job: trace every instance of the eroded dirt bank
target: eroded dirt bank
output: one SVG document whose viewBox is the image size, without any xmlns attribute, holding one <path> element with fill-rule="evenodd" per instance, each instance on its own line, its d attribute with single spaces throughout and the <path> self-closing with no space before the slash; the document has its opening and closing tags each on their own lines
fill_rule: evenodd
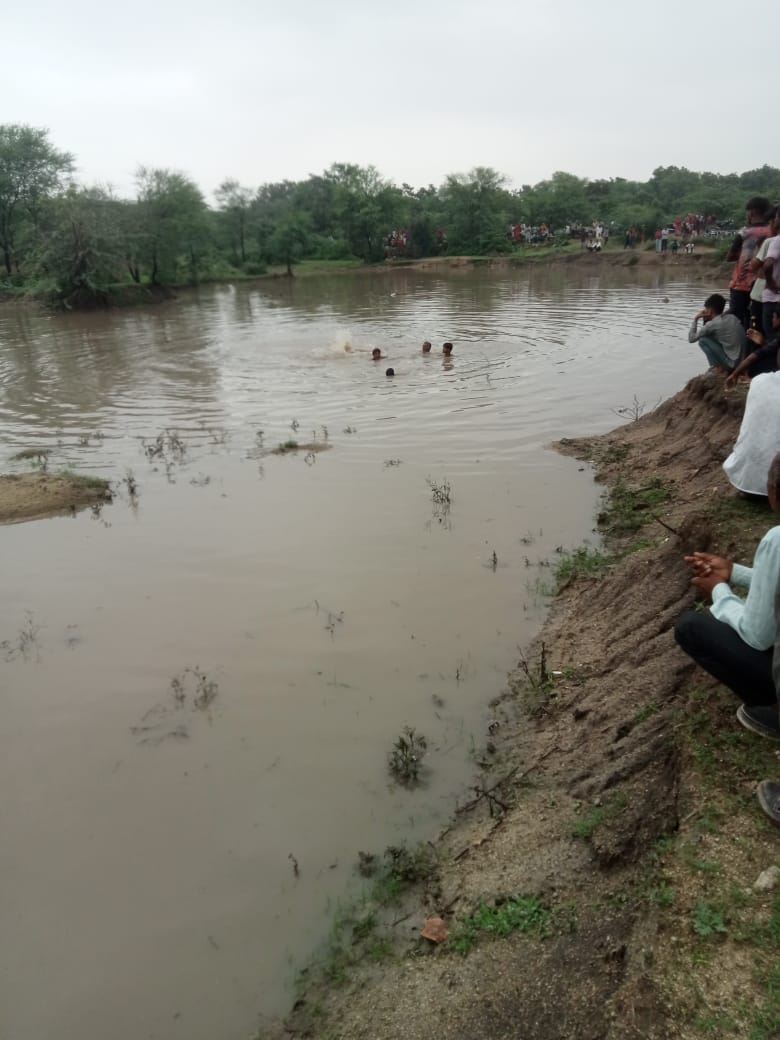
<svg viewBox="0 0 780 1040">
<path fill-rule="evenodd" d="M 753 793 L 756 780 L 780 774 L 773 747 L 738 727 L 733 697 L 692 667 L 673 642 L 672 625 L 693 600 L 681 556 L 694 548 L 711 548 L 749 563 L 758 539 L 773 522 L 767 505 L 739 499 L 719 468 L 735 439 L 744 406 L 744 390 L 726 395 L 721 382 L 700 377 L 652 413 L 601 438 L 560 442 L 558 449 L 590 461 L 611 492 L 600 520 L 607 549 L 571 555 L 558 570 L 559 591 L 544 629 L 495 703 L 495 718 L 482 755 L 486 766 L 473 797 L 434 847 L 386 853 L 367 901 L 343 910 L 321 962 L 303 975 L 300 999 L 286 1021 L 262 1028 L 260 1038 L 293 1035 L 348 1040 L 466 1040 L 609 1040 L 742 1036 L 760 1040 L 780 1036 L 780 896 L 752 888 L 762 870 L 780 862 L 780 838 L 758 813 Z M 419 937 L 423 922 L 432 916 L 442 918 L 450 936 L 440 946 Z"/>
<path fill-rule="evenodd" d="M 112 497 L 108 482 L 99 478 L 87 477 L 76 474 L 60 474 L 36 473 L 17 475 L 0 475 L 0 524 L 13 523 L 48 517 L 64 513 L 74 513 L 86 507 L 110 501 Z"/>
</svg>

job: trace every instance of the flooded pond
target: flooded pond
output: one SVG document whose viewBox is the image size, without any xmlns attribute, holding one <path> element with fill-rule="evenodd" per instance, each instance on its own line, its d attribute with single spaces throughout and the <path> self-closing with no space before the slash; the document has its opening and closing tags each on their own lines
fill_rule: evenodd
<svg viewBox="0 0 780 1040">
<path fill-rule="evenodd" d="M 543 448 L 553 438 L 609 430 L 635 399 L 649 409 L 704 366 L 684 335 L 704 290 L 654 273 L 565 269 L 514 273 L 355 275 L 208 288 L 160 307 L 104 314 L 51 316 L 12 306 L 0 310 L 0 449 L 5 471 L 19 449 L 50 448 L 49 467 L 109 476 L 119 488 L 114 504 L 98 511 L 1 528 L 3 585 L 0 595 L 0 785 L 2 789 L 0 1036 L 4 1040 L 246 1037 L 261 1016 L 286 1010 L 293 975 L 328 930 L 328 911 L 354 887 L 357 852 L 431 837 L 467 791 L 490 718 L 489 702 L 540 623 L 550 559 L 591 537 L 598 492 L 586 467 Z M 405 724 L 427 735 L 426 786 L 412 792 L 389 783 L 387 753 Z M 328 449 L 275 456 L 269 450 L 290 439 Z M 450 507 L 433 501 L 431 483 L 451 488 Z M 444 339 L 455 342 L 451 363 L 440 356 Z M 430 357 L 419 354 L 425 338 L 435 343 Z M 388 358 L 372 363 L 373 346 Z"/>
</svg>

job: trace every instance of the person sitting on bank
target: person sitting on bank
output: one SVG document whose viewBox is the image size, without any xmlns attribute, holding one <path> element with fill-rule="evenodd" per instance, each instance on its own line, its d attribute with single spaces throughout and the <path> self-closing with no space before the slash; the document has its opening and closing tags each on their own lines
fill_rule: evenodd
<svg viewBox="0 0 780 1040">
<path fill-rule="evenodd" d="M 778 362 L 778 354 L 780 350 L 780 304 L 775 304 L 772 314 L 772 336 L 768 341 L 758 329 L 749 329 L 746 334 L 747 339 L 756 347 L 731 373 L 726 380 L 726 386 L 734 386 L 740 376 L 747 375 L 750 379 L 760 374 L 776 372 L 780 366 Z"/>
<path fill-rule="evenodd" d="M 722 294 L 714 293 L 705 300 L 703 309 L 696 314 L 688 333 L 688 342 L 698 343 L 709 363 L 710 371 L 729 373 L 734 369 L 744 355 L 746 343 L 746 334 L 742 324 L 732 313 L 724 313 L 726 301 Z M 703 323 L 701 327 L 697 326 L 700 319 Z"/>
<path fill-rule="evenodd" d="M 773 647 L 777 626 L 776 593 L 780 579 L 780 526 L 774 526 L 759 542 L 751 568 L 708 553 L 696 552 L 684 559 L 693 572 L 692 585 L 711 599 L 710 613 L 690 610 L 677 621 L 674 632 L 678 645 L 702 668 L 733 691 L 742 702 L 737 711 L 738 720 L 749 729 L 774 732 L 780 737 L 775 689 L 772 672 Z M 772 511 L 780 514 L 780 452 L 772 459 L 767 480 L 767 492 Z M 731 585 L 747 589 L 747 597 L 743 600 L 732 591 Z"/>
</svg>

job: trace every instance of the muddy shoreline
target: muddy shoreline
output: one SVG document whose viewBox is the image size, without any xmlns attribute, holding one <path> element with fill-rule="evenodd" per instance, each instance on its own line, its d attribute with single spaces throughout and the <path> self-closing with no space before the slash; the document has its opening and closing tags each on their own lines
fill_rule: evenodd
<svg viewBox="0 0 780 1040">
<path fill-rule="evenodd" d="M 113 497 L 107 480 L 70 473 L 54 474 L 45 473 L 0 475 L 0 524 L 10 524 L 62 515 L 74 515 L 79 511 L 88 507 L 110 503 Z"/>
<path fill-rule="evenodd" d="M 542 631 L 491 705 L 495 714 L 479 754 L 485 769 L 475 782 L 474 795 L 436 842 L 399 860 L 391 849 L 365 898 L 340 913 L 330 940 L 299 981 L 299 998 L 285 1022 L 265 1023 L 257 1038 L 300 1036 L 347 1040 L 506 1038 L 522 1035 L 539 1040 L 613 1040 L 778 1035 L 780 996 L 767 964 L 780 953 L 780 895 L 754 888 L 757 876 L 780 858 L 777 839 L 755 805 L 755 782 L 780 771 L 773 747 L 739 728 L 732 695 L 693 667 L 673 642 L 672 624 L 693 601 L 681 555 L 698 547 L 749 562 L 759 538 L 773 522 L 767 505 L 738 498 L 719 467 L 736 437 L 744 407 L 744 391 L 725 394 L 721 382 L 698 377 L 655 411 L 606 435 L 560 442 L 555 448 L 591 463 L 608 493 L 599 521 L 606 547 L 583 552 L 578 564 L 558 573 L 559 590 Z M 440 918 L 449 937 L 441 944 L 421 938 L 420 931 L 430 918 Z"/>
</svg>

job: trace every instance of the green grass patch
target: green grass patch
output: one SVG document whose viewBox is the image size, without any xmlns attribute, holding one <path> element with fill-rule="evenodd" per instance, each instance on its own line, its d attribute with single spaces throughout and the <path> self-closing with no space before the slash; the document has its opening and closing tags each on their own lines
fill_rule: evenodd
<svg viewBox="0 0 780 1040">
<path fill-rule="evenodd" d="M 609 467 L 624 462 L 629 454 L 629 445 L 618 441 L 608 441 L 604 443 L 593 444 L 585 457 L 598 469 Z"/>
<path fill-rule="evenodd" d="M 664 908 L 668 908 L 675 904 L 676 894 L 674 888 L 666 882 L 662 882 L 650 889 L 648 894 L 650 899 L 658 906 Z"/>
<path fill-rule="evenodd" d="M 777 770 L 777 760 L 774 753 L 775 749 L 771 742 L 758 740 L 735 723 L 732 704 L 730 699 L 721 709 L 716 701 L 688 714 L 677 733 L 684 749 L 691 759 L 702 781 L 723 793 L 727 800 L 752 801 L 753 795 L 739 795 L 740 783 L 765 775 L 772 776 Z"/>
<path fill-rule="evenodd" d="M 700 900 L 695 906 L 692 918 L 692 927 L 696 934 L 702 938 L 711 939 L 727 933 L 728 929 L 723 911 L 715 905 Z"/>
<path fill-rule="evenodd" d="M 671 489 L 659 478 L 654 478 L 639 487 L 632 487 L 620 479 L 606 497 L 604 507 L 598 517 L 599 527 L 607 533 L 614 535 L 625 535 L 634 533 L 652 520 L 652 514 L 670 499 Z"/>
<path fill-rule="evenodd" d="M 392 924 L 398 905 L 415 884 L 431 877 L 437 870 L 437 856 L 431 845 L 423 844 L 413 847 L 389 846 L 382 857 L 361 852 L 358 868 L 360 875 L 371 878 L 371 884 L 354 898 L 339 905 L 334 913 L 329 935 L 312 964 L 299 975 L 296 985 L 301 992 L 313 986 L 314 992 L 322 982 L 331 987 L 341 986 L 350 979 L 355 968 L 362 962 L 380 963 L 396 957 L 396 946 Z"/>
<path fill-rule="evenodd" d="M 436 855 L 432 847 L 426 843 L 412 848 L 405 846 L 390 846 L 385 850 L 383 862 L 379 867 L 370 891 L 370 899 L 381 906 L 387 906 L 398 902 L 402 894 L 412 886 L 429 878 L 437 869 Z"/>
<path fill-rule="evenodd" d="M 560 591 L 573 581 L 583 577 L 600 578 L 606 573 L 612 560 L 611 555 L 600 550 L 587 546 L 582 546 L 572 551 L 565 551 L 555 565 L 553 573 L 557 584 L 557 591 Z"/>
<path fill-rule="evenodd" d="M 72 471 L 61 471 L 58 475 L 65 477 L 75 484 L 89 490 L 109 492 L 110 488 L 110 483 L 106 479 L 94 476 L 75 473 Z"/>
<path fill-rule="evenodd" d="M 535 935 L 540 938 L 545 938 L 552 933 L 553 912 L 534 896 L 521 896 L 492 907 L 483 902 L 472 915 L 460 922 L 450 941 L 450 946 L 464 957 L 469 953 L 482 933 L 505 938 L 516 931 Z"/>
<path fill-rule="evenodd" d="M 572 825 L 571 832 L 573 837 L 583 840 L 589 840 L 600 827 L 623 811 L 627 803 L 626 797 L 622 792 L 618 792 L 600 806 L 596 806 Z"/>
</svg>

